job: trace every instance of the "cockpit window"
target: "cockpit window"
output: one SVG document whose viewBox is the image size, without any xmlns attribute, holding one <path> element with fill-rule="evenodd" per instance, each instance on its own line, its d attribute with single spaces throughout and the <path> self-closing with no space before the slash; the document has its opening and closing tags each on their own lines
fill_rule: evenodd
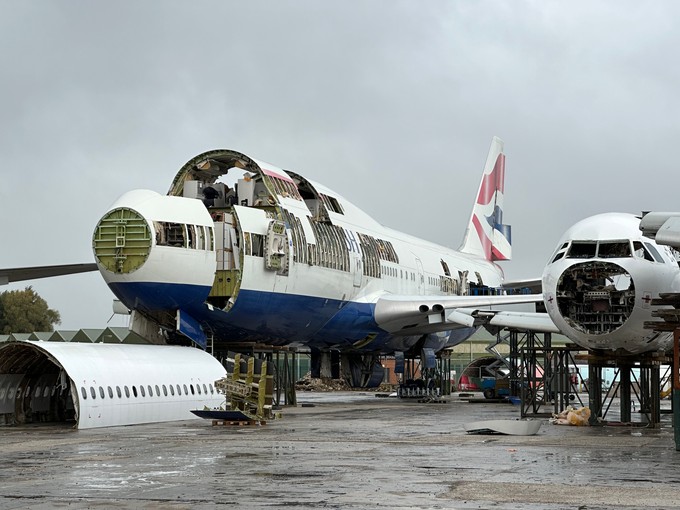
<svg viewBox="0 0 680 510">
<path fill-rule="evenodd" d="M 598 249 L 598 258 L 613 258 L 630 257 L 632 256 L 629 241 L 600 241 Z"/>
<path fill-rule="evenodd" d="M 644 259 L 650 261 L 654 261 L 654 259 L 647 249 L 643 245 L 640 241 L 634 241 L 633 244 L 634 253 L 635 257 Z"/>
<path fill-rule="evenodd" d="M 644 243 L 645 246 L 649 251 L 657 262 L 664 263 L 665 261 L 653 245 L 649 243 Z"/>
<path fill-rule="evenodd" d="M 573 241 L 566 258 L 594 258 L 596 254 L 597 242 L 593 242 Z"/>
</svg>

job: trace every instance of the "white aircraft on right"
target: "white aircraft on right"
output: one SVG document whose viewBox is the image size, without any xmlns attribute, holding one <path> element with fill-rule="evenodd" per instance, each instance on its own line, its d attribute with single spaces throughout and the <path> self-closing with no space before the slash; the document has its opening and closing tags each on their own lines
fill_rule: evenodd
<svg viewBox="0 0 680 510">
<path fill-rule="evenodd" d="M 641 217 L 624 213 L 605 213 L 589 217 L 573 225 L 562 236 L 544 269 L 541 281 L 525 282 L 536 285 L 540 283 L 547 313 L 487 312 L 481 310 L 464 312 L 492 325 L 522 328 L 526 326 L 542 331 L 550 331 L 551 324 L 571 341 L 589 350 L 611 351 L 621 355 L 633 355 L 651 351 L 667 351 L 673 348 L 673 336 L 671 332 L 660 332 L 644 328 L 645 322 L 657 320 L 652 314 L 651 301 L 662 293 L 680 293 L 680 270 L 674 249 L 660 244 L 646 234 L 645 225 L 653 221 L 660 226 L 658 217 L 651 216 L 641 224 Z M 677 246 L 680 246 L 680 213 L 676 213 L 677 229 Z"/>
</svg>

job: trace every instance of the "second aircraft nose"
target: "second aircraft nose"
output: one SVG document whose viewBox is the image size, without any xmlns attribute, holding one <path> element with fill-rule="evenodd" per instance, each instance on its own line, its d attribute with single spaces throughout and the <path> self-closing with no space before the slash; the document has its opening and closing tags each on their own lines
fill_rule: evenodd
<svg viewBox="0 0 680 510">
<path fill-rule="evenodd" d="M 630 316 L 635 302 L 635 286 L 630 274 L 623 268 L 615 263 L 599 261 L 588 261 L 569 266 L 558 279 L 556 290 L 557 303 L 559 312 L 570 326 L 583 333 L 595 335 L 611 333 L 622 326 Z"/>
</svg>

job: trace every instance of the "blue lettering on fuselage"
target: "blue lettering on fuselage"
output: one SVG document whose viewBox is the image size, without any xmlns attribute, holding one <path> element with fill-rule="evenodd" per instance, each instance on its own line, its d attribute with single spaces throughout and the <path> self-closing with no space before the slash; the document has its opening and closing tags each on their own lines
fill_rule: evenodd
<svg viewBox="0 0 680 510">
<path fill-rule="evenodd" d="M 358 243 L 352 231 L 348 229 L 344 229 L 346 238 L 348 250 L 352 252 L 361 253 L 359 247 Z"/>
</svg>

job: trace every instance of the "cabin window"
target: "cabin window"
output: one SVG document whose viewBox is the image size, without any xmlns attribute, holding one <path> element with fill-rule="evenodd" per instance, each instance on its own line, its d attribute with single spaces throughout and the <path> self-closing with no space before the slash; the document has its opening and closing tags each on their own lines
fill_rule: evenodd
<svg viewBox="0 0 680 510">
<path fill-rule="evenodd" d="M 127 385 L 124 386 L 124 391 L 127 398 L 130 398 L 130 393 L 129 389 Z"/>
<path fill-rule="evenodd" d="M 166 245 L 170 246 L 181 247 L 185 246 L 184 232 L 184 228 L 183 224 L 177 223 L 163 222 L 162 224 L 164 229 Z"/>
<path fill-rule="evenodd" d="M 109 396 L 109 398 L 113 399 L 114 397 L 113 391 L 111 387 L 109 385 L 107 388 Z"/>
<path fill-rule="evenodd" d="M 204 395 L 205 393 L 207 396 L 208 391 L 206 386 L 207 385 L 203 384 Z"/>
<path fill-rule="evenodd" d="M 243 233 L 244 241 L 244 255 L 249 256 L 247 255 L 251 255 L 251 240 L 250 233 L 246 232 Z"/>
<path fill-rule="evenodd" d="M 197 392 L 200 396 L 201 394 L 201 388 L 200 384 L 197 384 L 196 386 Z"/>
<path fill-rule="evenodd" d="M 86 400 L 87 398 L 87 392 L 85 388 L 83 387 L 81 387 L 81 394 L 83 399 Z"/>
<path fill-rule="evenodd" d="M 197 243 L 197 247 L 199 250 L 203 250 L 206 248 L 205 239 L 205 231 L 203 226 L 198 225 L 197 227 L 196 225 L 196 229 L 198 236 Z"/>
<path fill-rule="evenodd" d="M 214 251 L 214 244 L 213 227 L 208 226 L 207 228 L 206 226 L 206 248 L 210 250 L 210 251 Z"/>
<path fill-rule="evenodd" d="M 448 265 L 442 258 L 440 261 L 440 262 L 444 271 L 445 276 L 451 276 Z"/>
<path fill-rule="evenodd" d="M 100 398 L 104 399 L 105 397 L 105 392 L 102 386 L 99 386 L 99 390 Z"/>
<path fill-rule="evenodd" d="M 195 390 L 193 384 L 189 384 L 191 385 L 189 387 L 192 395 L 195 395 Z"/>
<path fill-rule="evenodd" d="M 147 387 L 148 393 L 150 397 L 153 397 L 154 395 L 153 389 L 151 385 L 148 385 Z"/>
<path fill-rule="evenodd" d="M 175 391 L 173 385 L 171 384 L 170 383 L 169 388 L 171 396 L 174 396 L 175 395 Z"/>
<path fill-rule="evenodd" d="M 252 245 L 252 249 L 251 253 L 253 256 L 264 257 L 264 236 L 259 234 L 252 233 L 251 235 Z"/>
<path fill-rule="evenodd" d="M 209 384 L 210 393 L 213 394 L 214 394 L 214 388 L 212 384 Z"/>
<path fill-rule="evenodd" d="M 156 395 L 159 396 L 161 395 L 160 390 L 158 385 L 155 385 L 155 387 Z"/>
<path fill-rule="evenodd" d="M 329 195 L 319 194 L 320 197 L 327 209 L 339 214 L 345 214 L 338 200 L 333 197 L 327 196 Z"/>
<path fill-rule="evenodd" d="M 187 386 L 185 383 L 183 386 L 185 396 L 186 395 L 188 395 L 188 391 Z"/>
<path fill-rule="evenodd" d="M 136 398 L 138 397 L 138 393 L 137 390 L 136 385 L 133 385 L 132 388 L 132 392 L 134 397 Z"/>
<path fill-rule="evenodd" d="M 166 396 L 167 398 L 168 393 L 166 385 L 162 385 L 163 392 L 164 396 Z"/>
<path fill-rule="evenodd" d="M 181 388 L 179 384 L 176 385 L 177 393 L 177 394 L 181 396 L 182 394 Z"/>
<path fill-rule="evenodd" d="M 118 398 L 122 398 L 122 394 L 120 386 L 116 386 L 116 391 Z"/>
<path fill-rule="evenodd" d="M 140 393 L 142 397 L 144 397 L 146 396 L 145 389 L 143 385 L 140 385 Z"/>
<path fill-rule="evenodd" d="M 90 388 L 90 392 L 92 399 L 96 399 L 96 392 L 94 387 L 92 385 Z"/>
<path fill-rule="evenodd" d="M 186 233 L 186 237 L 187 241 L 185 247 L 195 249 L 196 247 L 196 237 L 194 227 L 193 225 L 184 225 Z"/>
</svg>

